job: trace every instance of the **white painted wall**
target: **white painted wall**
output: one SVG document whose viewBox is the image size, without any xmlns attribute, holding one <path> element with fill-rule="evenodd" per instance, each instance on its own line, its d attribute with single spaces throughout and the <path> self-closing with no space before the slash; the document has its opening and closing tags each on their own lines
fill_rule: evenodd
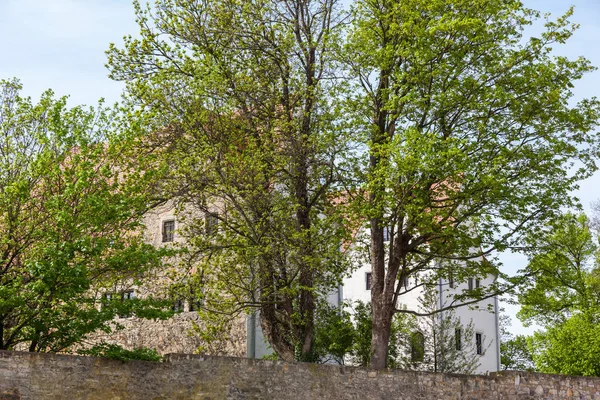
<svg viewBox="0 0 600 400">
<path fill-rule="evenodd" d="M 460 320 L 463 326 L 467 326 L 472 320 L 474 333 L 482 333 L 484 338 L 483 345 L 484 354 L 480 356 L 480 364 L 475 373 L 482 374 L 499 370 L 499 348 L 497 330 L 497 314 L 496 300 L 492 298 L 480 302 L 470 307 L 466 306 L 457 308 L 454 313 Z M 372 270 L 369 264 L 363 263 L 343 282 L 343 295 L 345 303 L 351 303 L 357 300 L 365 302 L 370 302 L 371 291 L 366 289 L 366 274 Z M 455 284 L 453 289 L 449 288 L 448 281 L 441 281 L 442 292 L 441 299 L 441 304 L 449 304 L 452 295 L 468 289 L 468 283 Z M 400 298 L 400 306 L 405 305 L 408 310 L 419 310 L 420 303 L 419 298 L 422 294 L 421 290 L 417 289 L 407 293 Z M 463 345 L 475 349 L 475 339 L 474 334 L 472 338 L 463 338 Z M 493 275 L 480 280 L 482 286 L 491 284 L 494 280 Z M 409 288 L 415 283 L 412 277 L 409 281 Z"/>
</svg>

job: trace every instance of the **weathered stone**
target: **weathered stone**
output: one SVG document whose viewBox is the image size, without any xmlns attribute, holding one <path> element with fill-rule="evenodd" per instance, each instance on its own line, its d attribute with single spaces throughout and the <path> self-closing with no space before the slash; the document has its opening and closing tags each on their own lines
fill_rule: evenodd
<svg viewBox="0 0 600 400">
<path fill-rule="evenodd" d="M 0 351 L 0 399 L 90 399 L 229 399 L 233 400 L 272 399 L 393 399 L 416 400 L 434 399 L 443 400 L 516 399 L 600 399 L 600 378 L 570 377 L 519 372 L 505 372 L 481 376 L 449 375 L 419 372 L 387 371 L 376 372 L 358 368 L 298 363 L 252 360 L 240 358 L 174 354 L 166 356 L 164 362 L 125 362 L 89 357 Z"/>
</svg>

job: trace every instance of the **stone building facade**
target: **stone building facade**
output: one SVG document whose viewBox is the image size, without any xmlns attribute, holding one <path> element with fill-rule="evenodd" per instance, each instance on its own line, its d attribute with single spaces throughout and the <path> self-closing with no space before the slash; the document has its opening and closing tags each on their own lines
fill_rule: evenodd
<svg viewBox="0 0 600 400">
<path fill-rule="evenodd" d="M 258 316 L 241 316 L 236 319 L 229 330 L 217 342 L 205 343 L 198 333 L 202 330 L 202 322 L 194 308 L 194 298 L 179 297 L 173 299 L 173 307 L 180 311 L 172 318 L 164 321 L 133 318 L 118 318 L 115 322 L 124 328 L 109 335 L 101 334 L 95 336 L 93 342 L 101 340 L 131 348 L 144 346 L 154 348 L 160 353 L 194 353 L 199 351 L 215 355 L 246 356 L 252 358 L 261 358 L 272 352 L 262 334 Z M 498 303 L 495 297 L 480 302 L 476 307 L 461 307 L 454 312 L 463 325 L 471 324 L 474 328 L 469 337 L 459 338 L 466 351 L 472 351 L 477 357 L 476 373 L 488 373 L 500 370 L 498 318 Z M 191 208 L 177 212 L 173 204 L 169 202 L 147 214 L 144 220 L 146 241 L 156 246 L 176 246 L 185 242 L 181 231 L 185 228 L 185 221 L 191 218 L 205 218 Z M 366 303 L 370 301 L 370 263 L 356 256 L 357 266 L 343 284 L 328 294 L 328 303 L 338 307 L 359 300 Z M 184 269 L 175 259 L 171 264 L 133 289 L 135 297 L 151 295 L 166 298 L 170 295 L 168 290 L 172 285 L 184 282 L 194 271 Z M 460 284 L 440 279 L 437 294 L 436 307 L 442 307 L 452 300 L 453 295 L 467 289 L 492 284 L 495 277 L 490 276 L 481 278 L 474 278 Z M 402 305 L 413 310 L 419 310 L 419 299 L 424 293 L 420 290 L 413 290 L 402 296 Z M 429 341 L 427 330 L 423 328 L 424 340 Z M 405 285 L 412 285 L 414 281 L 410 280 Z"/>
</svg>

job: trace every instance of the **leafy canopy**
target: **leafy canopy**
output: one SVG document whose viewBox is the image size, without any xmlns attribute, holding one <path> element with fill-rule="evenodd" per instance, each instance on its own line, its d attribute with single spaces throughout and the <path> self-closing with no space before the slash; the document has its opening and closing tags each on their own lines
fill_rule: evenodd
<svg viewBox="0 0 600 400">
<path fill-rule="evenodd" d="M 141 217 L 148 208 L 151 196 L 150 185 L 152 172 L 148 173 L 130 158 L 129 138 L 136 135 L 134 128 L 119 117 L 118 109 L 66 107 L 66 98 L 55 99 L 51 91 L 44 92 L 38 104 L 20 96 L 21 85 L 14 81 L 0 81 L 0 349 L 27 348 L 31 351 L 61 351 L 81 342 L 88 334 L 99 329 L 110 331 L 110 321 L 119 314 L 133 314 L 149 317 L 166 317 L 159 304 L 151 299 L 137 299 L 125 302 L 102 300 L 102 292 L 120 290 L 131 286 L 147 272 L 161 265 L 164 251 L 143 243 Z"/>
</svg>

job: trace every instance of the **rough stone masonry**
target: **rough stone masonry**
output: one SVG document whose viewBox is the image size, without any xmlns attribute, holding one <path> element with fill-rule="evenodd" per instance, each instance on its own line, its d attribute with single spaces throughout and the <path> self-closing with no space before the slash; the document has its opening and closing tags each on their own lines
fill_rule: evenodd
<svg viewBox="0 0 600 400">
<path fill-rule="evenodd" d="M 522 399 L 600 399 L 600 378 L 575 377 L 518 372 L 504 372 L 483 376 L 475 376 L 395 371 L 374 371 L 360 368 L 302 363 L 289 363 L 239 358 L 173 354 L 166 356 L 162 362 L 118 361 L 100 358 L 65 355 L 0 351 L 0 399 L 203 399 L 396 399 L 414 400 L 419 399 L 458 400 L 493 399 L 497 400 Z"/>
</svg>

